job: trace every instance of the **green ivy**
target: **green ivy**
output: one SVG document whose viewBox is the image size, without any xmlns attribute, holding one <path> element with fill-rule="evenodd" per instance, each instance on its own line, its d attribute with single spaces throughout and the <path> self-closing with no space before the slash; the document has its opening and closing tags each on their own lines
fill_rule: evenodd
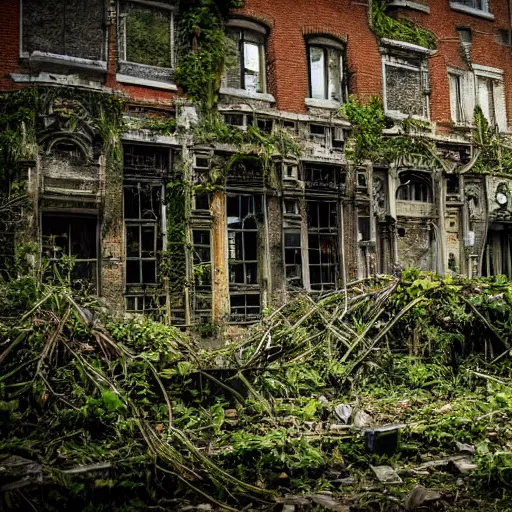
<svg viewBox="0 0 512 512">
<path fill-rule="evenodd" d="M 230 52 L 230 43 L 224 31 L 224 22 L 231 8 L 243 7 L 243 0 L 193 0 L 182 4 L 180 15 L 179 31 L 182 37 L 182 43 L 186 50 L 186 54 L 178 64 L 175 74 L 175 78 L 178 84 L 182 86 L 190 99 L 196 103 L 204 115 L 208 116 L 215 112 L 218 101 L 222 74 L 226 60 Z"/>
<path fill-rule="evenodd" d="M 390 16 L 386 13 L 387 8 L 385 0 L 371 0 L 371 27 L 375 34 L 380 37 L 407 42 L 431 49 L 435 49 L 437 44 L 435 35 L 430 31 L 417 26 L 409 20 L 397 19 Z"/>
</svg>

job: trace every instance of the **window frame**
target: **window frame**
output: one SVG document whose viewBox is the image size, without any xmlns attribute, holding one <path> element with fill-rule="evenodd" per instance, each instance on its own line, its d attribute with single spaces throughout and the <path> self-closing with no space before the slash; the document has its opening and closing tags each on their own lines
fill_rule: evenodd
<svg viewBox="0 0 512 512">
<path fill-rule="evenodd" d="M 448 70 L 449 91 L 450 97 L 450 113 L 452 122 L 458 125 L 465 125 L 467 122 L 467 118 L 465 110 L 464 97 L 463 91 L 464 91 L 464 77 L 463 73 Z M 454 90 L 455 96 L 452 95 L 452 87 L 450 82 L 452 79 L 455 83 L 455 88 Z M 456 114 L 454 119 L 454 113 Z"/>
<path fill-rule="evenodd" d="M 174 70 L 176 66 L 175 35 L 176 37 L 175 16 L 175 6 L 165 4 L 161 4 L 157 2 L 147 2 L 143 0 L 117 0 L 117 21 L 118 49 L 119 53 L 118 58 L 120 64 L 124 63 L 138 66 L 167 70 Z M 143 7 L 157 11 L 165 11 L 170 15 L 169 26 L 169 46 L 170 50 L 169 60 L 170 66 L 157 66 L 128 60 L 127 55 L 127 37 L 126 22 L 127 14 L 123 9 L 123 3 L 133 3 L 138 4 Z"/>
<path fill-rule="evenodd" d="M 107 22 L 108 14 L 106 8 L 104 11 L 104 26 L 102 27 L 103 35 L 102 51 L 103 57 L 99 59 L 91 59 L 73 56 L 59 53 L 43 52 L 39 50 L 34 50 L 31 52 L 23 50 L 24 43 L 23 30 L 23 4 L 24 0 L 19 0 L 19 41 L 18 54 L 21 59 L 35 59 L 41 61 L 55 62 L 55 59 L 61 60 L 69 66 L 80 68 L 81 67 L 92 70 L 96 70 L 105 72 L 107 67 L 107 62 L 109 57 L 108 38 L 108 31 L 105 27 Z"/>
<path fill-rule="evenodd" d="M 226 27 L 226 32 L 228 36 L 230 32 L 238 32 L 239 36 L 236 41 L 238 46 L 237 50 L 238 54 L 238 75 L 240 87 L 230 88 L 228 81 L 228 68 L 225 68 L 222 79 L 223 85 L 222 89 L 243 91 L 248 94 L 266 95 L 268 90 L 267 83 L 267 47 L 268 31 L 266 27 L 258 23 L 248 20 L 235 18 L 228 21 Z M 259 54 L 259 86 L 256 91 L 248 90 L 246 82 L 245 53 L 245 43 L 257 45 Z"/>
<path fill-rule="evenodd" d="M 489 10 L 489 5 L 488 0 L 481 0 L 482 5 L 481 8 L 472 6 L 466 5 L 460 0 L 450 0 L 449 4 L 451 9 L 462 13 L 475 16 L 484 18 L 490 20 L 494 20 L 495 18 L 493 14 Z M 478 2 L 475 0 L 475 4 Z"/>
<path fill-rule="evenodd" d="M 306 38 L 306 50 L 308 77 L 308 95 L 307 100 L 332 102 L 339 104 L 345 103 L 348 97 L 348 86 L 346 78 L 347 74 L 346 69 L 346 46 L 340 42 L 329 37 L 321 36 L 315 36 Z M 314 48 L 322 50 L 324 61 L 324 94 L 322 98 L 317 98 L 313 97 L 312 82 L 311 51 Z M 329 51 L 336 51 L 339 63 L 339 71 L 340 75 L 338 84 L 339 88 L 339 99 L 330 98 L 331 77 L 329 67 Z"/>
</svg>

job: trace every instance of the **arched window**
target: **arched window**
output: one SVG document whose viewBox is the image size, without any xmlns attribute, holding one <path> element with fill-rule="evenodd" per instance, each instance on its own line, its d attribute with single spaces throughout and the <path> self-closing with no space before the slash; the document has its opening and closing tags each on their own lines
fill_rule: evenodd
<svg viewBox="0 0 512 512">
<path fill-rule="evenodd" d="M 309 75 L 309 97 L 315 99 L 342 102 L 346 100 L 346 84 L 344 68 L 345 64 L 344 59 L 345 48 L 342 43 L 328 37 L 312 37 L 307 40 L 308 63 Z"/>
<path fill-rule="evenodd" d="M 396 196 L 397 200 L 429 203 L 433 203 L 432 184 L 431 179 L 428 173 L 408 171 L 400 173 L 400 184 L 397 189 Z"/>
</svg>

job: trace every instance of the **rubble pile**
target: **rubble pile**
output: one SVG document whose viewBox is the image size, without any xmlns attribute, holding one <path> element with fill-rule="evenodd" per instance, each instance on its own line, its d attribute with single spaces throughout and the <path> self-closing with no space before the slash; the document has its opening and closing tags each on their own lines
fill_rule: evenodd
<svg viewBox="0 0 512 512">
<path fill-rule="evenodd" d="M 29 275 L 0 286 L 0 510 L 198 510 L 334 510 L 346 512 L 424 510 L 511 510 L 509 503 L 512 490 L 512 373 L 510 367 L 510 327 L 512 323 L 512 284 L 501 278 L 473 280 L 447 278 L 408 269 L 399 277 L 382 276 L 352 283 L 345 289 L 316 298 L 300 294 L 278 309 L 269 312 L 241 338 L 231 340 L 220 350 L 200 350 L 196 333 L 181 331 L 146 318 L 111 318 L 96 298 L 81 296 L 64 285 L 45 285 Z"/>
</svg>

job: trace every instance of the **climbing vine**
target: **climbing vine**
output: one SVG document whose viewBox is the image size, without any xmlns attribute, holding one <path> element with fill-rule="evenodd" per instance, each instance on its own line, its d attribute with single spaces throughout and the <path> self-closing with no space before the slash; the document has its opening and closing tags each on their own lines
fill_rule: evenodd
<svg viewBox="0 0 512 512">
<path fill-rule="evenodd" d="M 179 31 L 182 39 L 182 46 L 185 52 L 176 69 L 175 78 L 177 83 L 181 85 L 190 98 L 198 107 L 204 116 L 215 115 L 216 107 L 218 103 L 221 78 L 225 63 L 230 54 L 230 43 L 224 31 L 224 22 L 230 9 L 243 6 L 243 0 L 228 0 L 223 2 L 215 0 L 193 0 L 182 4 L 180 15 Z"/>
<path fill-rule="evenodd" d="M 435 49 L 437 45 L 436 39 L 434 34 L 428 30 L 417 26 L 409 20 L 397 19 L 390 16 L 386 13 L 387 8 L 385 0 L 371 0 L 370 9 L 371 9 L 370 20 L 370 26 L 376 35 L 380 37 L 407 42 L 431 49 Z"/>
</svg>

